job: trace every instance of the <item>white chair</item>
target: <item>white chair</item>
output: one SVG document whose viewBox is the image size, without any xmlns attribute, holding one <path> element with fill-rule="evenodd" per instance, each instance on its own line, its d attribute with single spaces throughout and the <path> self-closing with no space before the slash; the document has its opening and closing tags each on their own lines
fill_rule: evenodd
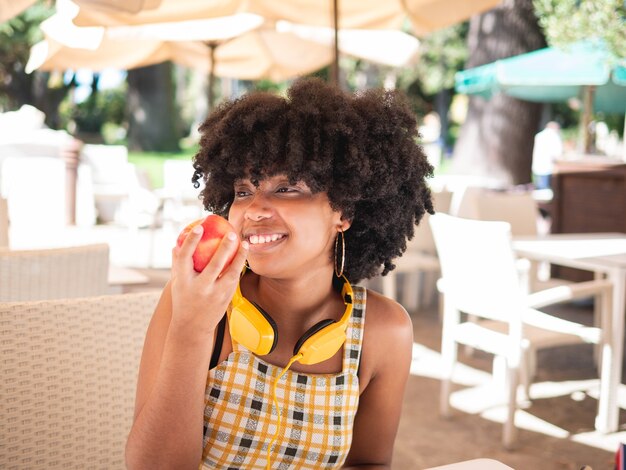
<svg viewBox="0 0 626 470">
<path fill-rule="evenodd" d="M 513 192 L 484 190 L 474 195 L 473 203 L 475 210 L 475 217 L 466 217 L 490 221 L 505 221 L 511 225 L 511 232 L 513 237 L 524 236 L 535 236 L 539 235 L 538 222 L 540 214 L 538 205 L 531 192 Z M 549 265 L 541 266 L 537 263 L 533 263 L 531 271 L 531 289 L 534 290 L 568 284 L 566 281 L 549 277 Z"/>
<path fill-rule="evenodd" d="M 415 230 L 414 237 L 407 242 L 407 250 L 402 256 L 394 261 L 396 268 L 381 279 L 382 285 L 382 293 L 386 296 L 394 299 L 398 298 L 398 275 L 404 276 L 402 303 L 409 311 L 422 305 L 431 305 L 435 288 L 434 283 L 440 269 L 435 246 L 429 223 L 430 214 L 426 213 Z M 448 212 L 452 195 L 450 191 L 432 191 L 433 203 L 436 212 Z"/>
<path fill-rule="evenodd" d="M 159 203 L 158 197 L 141 183 L 136 166 L 128 161 L 128 151 L 126 147 L 121 145 L 104 145 L 88 144 L 83 147 L 81 154 L 81 160 L 90 167 L 93 180 L 92 188 L 99 219 L 103 222 L 114 222 L 135 229 L 144 226 L 152 226 Z"/>
<path fill-rule="evenodd" d="M 195 189 L 191 181 L 194 171 L 191 160 L 182 160 L 166 159 L 163 163 L 163 188 L 157 191 L 161 199 L 160 211 L 162 216 L 163 222 L 172 222 L 177 229 L 189 222 L 205 216 L 203 205 L 199 197 L 202 187 Z"/>
<path fill-rule="evenodd" d="M 64 161 L 57 157 L 38 157 L 34 156 L 22 157 L 8 157 L 3 159 L 0 186 L 0 197 L 6 199 L 10 233 L 15 237 L 19 237 L 27 231 L 35 231 L 44 229 L 49 235 L 51 232 L 60 233 L 66 225 L 66 169 Z"/>
<path fill-rule="evenodd" d="M 538 221 L 540 216 L 539 207 L 532 192 L 496 191 L 484 190 L 474 194 L 472 202 L 477 220 L 496 221 L 508 222 L 511 226 L 512 237 L 533 236 L 539 235 Z M 550 263 L 540 263 L 532 261 L 530 267 L 530 288 L 532 292 L 544 289 L 566 285 L 571 286 L 572 289 L 577 289 L 577 284 L 566 280 L 550 277 Z M 594 304 L 594 326 L 600 326 L 601 315 L 599 311 L 600 302 L 597 298 Z M 596 274 L 596 280 L 605 277 L 600 274 Z M 599 352 L 596 347 L 596 359 L 599 360 Z M 533 370 L 534 361 L 528 366 Z"/>
<path fill-rule="evenodd" d="M 477 214 L 477 219 L 491 221 L 507 221 L 511 226 L 511 232 L 513 236 L 532 236 L 538 234 L 538 217 L 540 217 L 539 209 L 537 203 L 533 197 L 531 192 L 523 191 L 524 192 L 484 190 L 474 195 L 474 202 Z"/>
<path fill-rule="evenodd" d="M 504 427 L 503 442 L 506 447 L 512 447 L 515 437 L 515 413 L 517 406 L 517 390 L 520 377 L 523 382 L 530 381 L 527 365 L 528 357 L 539 349 L 570 344 L 589 343 L 607 345 L 611 335 L 596 327 L 590 327 L 555 317 L 536 309 L 552 304 L 601 292 L 603 325 L 608 325 L 612 286 L 609 281 L 599 280 L 576 284 L 576 290 L 566 285 L 530 294 L 528 282 L 530 265 L 524 260 L 517 260 L 511 247 L 510 223 L 501 222 L 469 220 L 442 214 L 431 216 L 430 221 L 441 265 L 442 277 L 438 285 L 443 295 L 443 318 L 442 345 L 443 377 L 440 406 L 444 417 L 450 414 L 449 400 L 454 366 L 457 361 L 457 345 L 461 344 L 493 354 L 505 362 L 507 417 Z M 469 315 L 474 316 L 477 321 L 466 320 Z"/>
<path fill-rule="evenodd" d="M 0 444 L 0 469 L 77 469 L 94 468 L 121 470 L 125 468 L 124 455 L 125 442 L 133 420 L 134 400 L 139 362 L 146 330 L 159 296 L 158 292 L 33 302 L 0 303 L 0 372 L 3 384 L 0 390 Z"/>
<path fill-rule="evenodd" d="M 107 243 L 81 246 L 30 250 L 13 250 L 0 247 L 0 302 L 39 300 L 101 295 L 109 293 L 108 277 L 109 265 L 109 248 Z"/>
</svg>

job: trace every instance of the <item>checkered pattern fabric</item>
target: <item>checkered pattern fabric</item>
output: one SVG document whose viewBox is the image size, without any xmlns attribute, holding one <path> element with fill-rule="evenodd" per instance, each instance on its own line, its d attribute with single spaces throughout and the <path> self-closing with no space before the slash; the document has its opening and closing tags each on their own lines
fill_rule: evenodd
<svg viewBox="0 0 626 470">
<path fill-rule="evenodd" d="M 359 396 L 358 370 L 364 324 L 366 292 L 363 287 L 354 286 L 354 306 L 347 330 L 347 340 L 343 349 L 343 368 L 340 374 L 303 374 L 289 370 L 278 382 L 276 392 L 282 418 L 281 428 L 271 453 L 272 469 L 326 469 L 342 467 L 351 446 L 353 422 L 358 408 Z M 283 368 L 264 362 L 242 346 L 233 341 L 233 351 L 227 359 L 209 372 L 204 421 L 203 458 L 201 469 L 266 469 L 267 446 L 276 432 L 277 412 L 271 401 L 271 387 Z"/>
</svg>

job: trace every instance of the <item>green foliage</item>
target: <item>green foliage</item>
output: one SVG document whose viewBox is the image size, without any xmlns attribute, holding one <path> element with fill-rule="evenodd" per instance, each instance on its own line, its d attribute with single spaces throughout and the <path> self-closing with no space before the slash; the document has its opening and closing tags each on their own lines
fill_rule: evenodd
<svg viewBox="0 0 626 470">
<path fill-rule="evenodd" d="M 0 109 L 9 109 L 18 107 L 28 101 L 31 90 L 33 75 L 26 75 L 24 71 L 30 52 L 30 47 L 42 39 L 43 35 L 39 27 L 40 23 L 54 12 L 49 2 L 44 2 L 40 0 L 34 5 L 27 9 L 20 15 L 0 24 Z"/>
<path fill-rule="evenodd" d="M 253 86 L 255 90 L 260 91 L 272 92 L 277 94 L 281 94 L 287 91 L 287 82 L 283 81 L 284 82 L 274 82 L 268 79 L 262 79 L 255 82 Z"/>
<path fill-rule="evenodd" d="M 591 38 L 603 39 L 611 51 L 619 58 L 623 58 L 626 50 L 626 2 L 622 0 L 534 0 L 533 4 L 541 27 L 542 27 L 548 43 L 552 46 L 563 46 L 573 42 Z"/>
<path fill-rule="evenodd" d="M 580 117 L 580 111 L 572 108 L 569 103 L 565 102 L 559 103 L 550 103 L 552 117 L 551 120 L 557 121 L 560 125 L 562 129 L 569 128 L 577 128 Z"/>
<path fill-rule="evenodd" d="M 69 115 L 69 119 L 75 123 L 76 130 L 80 132 L 100 133 L 104 124 L 109 123 L 120 125 L 124 122 L 125 118 L 126 94 L 126 84 L 118 88 L 114 89 L 101 90 L 91 94 L 85 101 L 63 108 Z"/>
<path fill-rule="evenodd" d="M 170 159 L 191 160 L 197 149 L 194 147 L 181 152 L 174 153 L 166 152 L 129 152 L 128 157 L 129 162 L 133 163 L 140 169 L 146 172 L 153 188 L 158 188 L 163 187 L 163 164 L 166 159 Z"/>
<path fill-rule="evenodd" d="M 454 89 L 454 76 L 457 71 L 462 70 L 468 56 L 468 51 L 466 40 L 468 29 L 468 23 L 464 22 L 432 33 L 421 39 L 419 59 L 415 67 L 405 69 L 399 79 L 400 88 L 409 88 L 413 82 L 419 82 L 419 87 L 425 95 L 433 95 L 444 89 Z"/>
</svg>

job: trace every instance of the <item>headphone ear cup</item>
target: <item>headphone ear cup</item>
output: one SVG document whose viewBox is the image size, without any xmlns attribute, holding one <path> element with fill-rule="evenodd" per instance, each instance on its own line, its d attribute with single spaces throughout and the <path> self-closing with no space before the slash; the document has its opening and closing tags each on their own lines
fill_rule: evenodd
<svg viewBox="0 0 626 470">
<path fill-rule="evenodd" d="M 267 355 L 275 349 L 278 339 L 278 333 L 276 323 L 262 308 L 240 296 L 236 303 L 233 299 L 233 304 L 229 317 L 228 315 L 230 335 L 233 339 L 257 355 Z"/>
<path fill-rule="evenodd" d="M 330 358 L 339 350 L 346 340 L 345 326 L 331 319 L 326 319 L 319 322 L 312 327 L 299 339 L 294 348 L 294 356 L 300 354 L 301 358 L 297 361 L 303 364 L 316 364 L 324 361 Z"/>
</svg>

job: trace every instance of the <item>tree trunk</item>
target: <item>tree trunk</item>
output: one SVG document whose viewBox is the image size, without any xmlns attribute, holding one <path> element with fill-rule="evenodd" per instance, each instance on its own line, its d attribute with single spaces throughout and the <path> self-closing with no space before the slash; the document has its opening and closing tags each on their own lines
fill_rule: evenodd
<svg viewBox="0 0 626 470">
<path fill-rule="evenodd" d="M 131 150 L 150 151 L 179 151 L 178 111 L 175 105 L 172 71 L 172 64 L 168 62 L 151 66 L 130 70 L 128 74 L 128 97 L 129 119 L 128 145 Z"/>
<path fill-rule="evenodd" d="M 518 100 L 497 92 L 488 102 L 480 97 L 470 97 L 466 120 L 462 126 L 454 151 L 453 172 L 487 177 L 503 185 L 528 183 L 531 179 L 531 167 L 534 136 L 538 130 L 541 113 L 541 104 Z M 545 39 L 533 11 L 532 0 L 508 0 L 489 12 L 472 18 L 468 36 L 469 58 L 465 68 L 476 67 L 493 61 L 545 47 Z"/>
</svg>

